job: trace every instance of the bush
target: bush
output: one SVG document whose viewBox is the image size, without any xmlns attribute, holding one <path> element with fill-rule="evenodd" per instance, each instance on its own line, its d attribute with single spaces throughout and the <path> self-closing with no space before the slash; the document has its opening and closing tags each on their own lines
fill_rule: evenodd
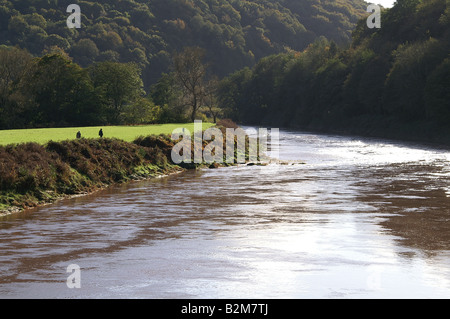
<svg viewBox="0 0 450 319">
<path fill-rule="evenodd" d="M 217 122 L 217 126 L 221 126 L 227 128 L 232 128 L 236 129 L 240 127 L 234 122 L 230 119 L 222 119 Z"/>
<path fill-rule="evenodd" d="M 60 191 L 68 186 L 74 188 L 71 184 L 74 180 L 74 176 L 77 172 L 72 171 L 67 163 L 64 163 L 56 153 L 47 151 L 43 146 L 33 143 L 25 143 L 27 144 L 12 145 L 4 147 L 0 147 L 0 191 L 5 192 L 9 191 L 21 194 L 32 193 L 39 193 L 44 190 L 49 191 Z"/>
</svg>

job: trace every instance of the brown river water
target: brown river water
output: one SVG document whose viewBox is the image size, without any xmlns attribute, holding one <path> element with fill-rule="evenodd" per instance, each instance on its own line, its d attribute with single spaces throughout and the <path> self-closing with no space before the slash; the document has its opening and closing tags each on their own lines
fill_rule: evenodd
<svg viewBox="0 0 450 319">
<path fill-rule="evenodd" d="M 0 219 L 0 298 L 377 298 L 450 298 L 450 154 L 448 150 L 385 141 L 281 131 L 280 142 L 280 159 L 293 161 L 289 165 L 245 166 L 185 172 L 178 175 L 116 186 L 89 196 L 64 200 L 52 205 Z M 82 288 L 69 288 L 67 267 L 75 263 L 80 269 L 78 280 Z"/>
</svg>

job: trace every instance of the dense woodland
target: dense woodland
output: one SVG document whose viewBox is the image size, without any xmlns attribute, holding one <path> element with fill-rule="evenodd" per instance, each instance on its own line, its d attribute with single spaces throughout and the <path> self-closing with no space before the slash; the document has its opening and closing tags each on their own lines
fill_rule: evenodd
<svg viewBox="0 0 450 319">
<path fill-rule="evenodd" d="M 196 46 L 204 49 L 213 73 L 220 77 L 224 76 L 243 67 L 252 65 L 261 58 L 268 55 L 293 50 L 300 51 L 321 35 L 339 43 L 347 43 L 356 23 L 364 14 L 366 8 L 362 0 L 218 0 L 113 0 L 87 1 L 65 0 L 0 0 L 0 44 L 19 46 L 36 56 L 40 56 L 56 46 L 73 58 L 74 62 L 86 67 L 95 62 L 109 61 L 118 62 L 135 62 L 141 67 L 143 80 L 146 88 L 158 80 L 162 72 L 167 72 L 173 52 L 180 51 L 183 47 Z M 70 14 L 66 12 L 67 5 L 74 3 L 81 7 L 81 29 L 68 29 L 65 22 Z"/>
<path fill-rule="evenodd" d="M 323 1 L 284 1 L 172 0 L 137 1 L 127 0 L 105 1 L 78 1 L 81 11 L 81 28 L 69 29 L 66 24 L 69 14 L 65 11 L 72 0 L 24 0 L 6 1 L 0 0 L 0 129 L 65 126 L 182 122 L 194 118 L 198 111 L 207 110 L 210 118 L 215 121 L 221 113 L 216 96 L 219 79 L 245 66 L 251 66 L 262 57 L 279 52 L 299 52 L 321 35 L 342 43 L 347 42 L 357 21 L 365 12 L 361 0 Z M 195 87 L 186 86 L 186 76 L 198 76 Z M 190 65 L 186 65 L 191 52 Z"/>
<path fill-rule="evenodd" d="M 197 118 L 214 120 L 226 116 L 240 123 L 345 133 L 417 139 L 450 143 L 449 123 L 450 119 L 450 0 L 398 0 L 393 8 L 383 10 L 381 29 L 369 29 L 366 24 L 365 4 L 360 1 L 337 1 L 287 0 L 271 1 L 179 0 L 78 2 L 82 9 L 82 29 L 69 29 L 66 25 L 68 1 L 0 1 L 0 70 L 0 129 L 36 127 L 183 122 Z"/>
<path fill-rule="evenodd" d="M 245 68 L 224 79 L 220 91 L 221 105 L 229 109 L 227 114 L 238 122 L 260 125 L 275 125 L 279 127 L 292 127 L 310 130 L 429 141 L 450 144 L 450 0 L 398 0 L 394 7 L 382 12 L 382 27 L 378 29 L 368 29 L 365 20 L 361 20 L 353 34 L 353 40 L 350 48 L 340 49 L 335 43 L 324 38 L 318 40 L 301 53 L 272 55 L 263 59 L 253 68 Z"/>
</svg>

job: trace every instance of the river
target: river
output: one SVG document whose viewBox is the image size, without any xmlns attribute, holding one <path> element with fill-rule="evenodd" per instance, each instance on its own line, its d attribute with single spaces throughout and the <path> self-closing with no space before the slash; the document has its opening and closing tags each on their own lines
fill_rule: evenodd
<svg viewBox="0 0 450 319">
<path fill-rule="evenodd" d="M 286 165 L 246 166 L 190 171 L 167 177 L 115 186 L 89 196 L 63 200 L 58 203 L 0 219 L 0 298 L 312 298 L 450 298 L 450 154 L 448 150 L 389 141 L 280 131 L 280 158 L 287 161 Z M 78 264 L 80 288 L 69 289 L 67 266 Z"/>
</svg>

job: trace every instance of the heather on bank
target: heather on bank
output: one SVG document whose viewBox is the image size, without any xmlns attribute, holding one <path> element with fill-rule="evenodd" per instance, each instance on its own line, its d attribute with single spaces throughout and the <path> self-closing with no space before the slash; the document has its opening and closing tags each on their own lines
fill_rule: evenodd
<svg viewBox="0 0 450 319">
<path fill-rule="evenodd" d="M 72 168 L 95 183 L 110 184 L 116 182 L 122 182 L 128 180 L 134 173 L 136 167 L 153 164 L 157 164 L 162 169 L 167 168 L 168 164 L 168 160 L 158 147 L 145 147 L 139 146 L 133 143 L 129 143 L 116 139 L 82 139 L 80 140 L 63 141 L 58 143 L 53 142 L 47 143 L 46 150 L 57 154 L 63 162 L 68 164 Z"/>
<path fill-rule="evenodd" d="M 132 143 L 113 138 L 79 139 L 57 142 L 51 141 L 44 145 L 33 143 L 13 144 L 5 146 L 0 146 L 0 212 L 13 208 L 27 208 L 50 202 L 66 196 L 88 193 L 113 184 L 157 176 L 187 169 L 194 169 L 207 166 L 205 164 L 183 163 L 176 165 L 172 162 L 172 150 L 179 140 L 173 140 L 167 134 L 144 136 L 136 138 Z M 224 135 L 226 126 L 235 126 L 234 122 L 226 121 L 219 128 Z M 203 140 L 200 145 L 202 152 L 209 142 Z M 192 156 L 197 144 L 191 139 Z M 219 167 L 220 163 L 214 163 L 208 167 Z M 248 139 L 246 145 L 246 154 L 248 157 Z M 238 142 L 235 137 L 234 144 Z"/>
<path fill-rule="evenodd" d="M 3 194 L 7 192 L 18 194 L 32 193 L 38 197 L 42 197 L 41 190 L 46 190 L 64 193 L 75 193 L 85 187 L 90 187 L 87 179 L 82 179 L 70 166 L 63 162 L 59 156 L 55 153 L 47 151 L 43 146 L 33 143 L 28 143 L 19 145 L 9 145 L 5 147 L 0 147 L 0 189 Z"/>
<path fill-rule="evenodd" d="M 126 142 L 116 139 L 82 139 L 59 142 L 50 142 L 44 146 L 34 143 L 0 146 L 0 205 L 8 207 L 13 206 L 28 207 L 51 201 L 66 195 L 85 193 L 116 183 L 124 182 L 133 179 L 145 178 L 170 172 L 181 168 L 171 164 L 167 154 L 167 149 L 163 150 L 157 146 L 149 147 Z M 157 136 L 148 139 L 159 140 Z"/>
</svg>

